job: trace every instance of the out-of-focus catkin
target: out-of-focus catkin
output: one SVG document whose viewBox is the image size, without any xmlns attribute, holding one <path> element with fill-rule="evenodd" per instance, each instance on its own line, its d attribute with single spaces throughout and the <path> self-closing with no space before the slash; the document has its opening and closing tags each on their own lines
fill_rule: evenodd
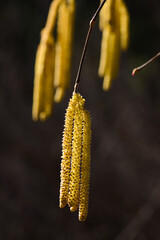
<svg viewBox="0 0 160 240">
<path fill-rule="evenodd" d="M 53 0 L 50 7 L 45 27 L 42 31 L 40 43 L 37 50 L 35 65 L 35 74 L 34 81 L 33 100 L 32 117 L 35 121 L 39 120 L 44 121 L 51 115 L 53 106 L 53 102 L 59 102 L 62 100 L 66 90 L 70 83 L 71 58 L 72 54 L 73 32 L 74 26 L 75 4 L 75 0 Z"/>
<path fill-rule="evenodd" d="M 58 12 L 57 27 L 57 37 L 56 46 L 55 51 L 56 49 L 55 60 L 55 67 L 54 80 L 54 84 L 55 88 L 60 87 L 65 83 L 64 79 L 65 79 L 64 71 L 64 67 L 65 61 L 64 62 L 65 54 L 64 50 L 65 46 L 65 35 L 66 27 L 65 29 L 66 17 L 67 5 L 66 1 L 63 1 L 59 8 Z"/>
<path fill-rule="evenodd" d="M 129 38 L 129 15 L 126 7 L 123 1 L 124 0 L 108 0 L 104 5 L 102 12 L 100 15 L 100 29 L 102 32 L 101 55 L 98 73 L 100 77 L 104 77 L 103 86 L 103 90 L 106 91 L 110 88 L 112 80 L 118 76 L 119 66 L 120 54 L 121 50 L 126 50 L 128 46 Z"/>
<path fill-rule="evenodd" d="M 121 46 L 122 50 L 127 50 L 129 43 L 129 26 L 130 20 L 128 10 L 123 0 L 120 0 L 120 26 Z"/>
<path fill-rule="evenodd" d="M 55 63 L 56 67 L 55 68 L 54 81 L 54 85 L 56 89 L 55 92 L 54 101 L 59 103 L 62 99 L 67 88 L 68 88 L 70 80 L 70 76 L 71 60 L 72 52 L 73 32 L 74 25 L 75 5 L 75 0 L 69 0 L 68 2 L 64 1 L 61 5 L 59 9 L 58 17 L 57 32 L 56 54 L 55 59 Z"/>
<path fill-rule="evenodd" d="M 52 111 L 53 93 L 53 84 L 54 62 L 54 39 L 52 36 L 48 36 L 45 29 L 41 31 L 41 42 L 38 47 L 37 52 L 35 64 L 35 71 L 34 84 L 33 99 L 32 116 L 33 120 L 37 121 L 38 120 L 44 121 L 48 117 L 49 117 Z"/>
<path fill-rule="evenodd" d="M 90 156 L 91 134 L 91 124 L 89 112 L 84 109 L 84 105 L 85 101 L 79 93 L 74 93 L 72 98 L 67 109 L 65 120 L 65 125 L 63 137 L 62 148 L 61 174 L 60 193 L 60 207 L 64 207 L 68 203 L 71 212 L 75 211 L 79 208 L 79 220 L 83 221 L 86 219 L 88 211 L 88 202 L 89 188 L 90 166 Z M 69 106 L 72 102 L 72 107 Z"/>
<path fill-rule="evenodd" d="M 45 120 L 51 115 L 53 106 L 53 95 L 54 91 L 53 86 L 54 66 L 55 60 L 54 62 L 55 54 L 55 44 L 54 37 L 52 33 L 56 23 L 57 10 L 62 0 L 54 0 L 51 4 L 45 28 L 41 31 L 41 38 L 40 43 L 38 47 L 36 56 L 35 65 L 34 87 L 33 92 L 33 98 L 32 117 L 34 121 L 40 120 L 43 121 Z"/>
</svg>

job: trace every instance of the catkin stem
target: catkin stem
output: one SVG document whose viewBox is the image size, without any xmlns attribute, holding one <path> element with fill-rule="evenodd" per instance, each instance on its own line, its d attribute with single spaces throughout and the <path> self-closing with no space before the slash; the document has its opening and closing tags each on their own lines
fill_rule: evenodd
<svg viewBox="0 0 160 240">
<path fill-rule="evenodd" d="M 76 92 L 77 94 L 78 89 L 79 81 L 80 83 L 80 78 L 82 67 L 84 60 L 84 59 L 86 52 L 89 40 L 91 33 L 92 30 L 95 24 L 97 17 L 103 6 L 106 1 L 107 0 L 103 0 L 102 2 L 96 11 L 89 24 L 89 27 L 85 42 L 81 57 L 79 66 L 76 79 L 74 87 L 74 92 Z"/>
</svg>

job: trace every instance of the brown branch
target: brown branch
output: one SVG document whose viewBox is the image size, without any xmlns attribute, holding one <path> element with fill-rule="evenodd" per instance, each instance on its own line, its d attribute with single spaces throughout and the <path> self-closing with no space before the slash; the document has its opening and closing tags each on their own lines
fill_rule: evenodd
<svg viewBox="0 0 160 240">
<path fill-rule="evenodd" d="M 132 72 L 132 76 L 136 75 L 134 74 L 136 73 L 144 68 L 153 61 L 160 56 L 160 52 L 157 54 L 148 61 L 142 65 L 136 68 L 134 68 Z"/>
<path fill-rule="evenodd" d="M 77 92 L 78 90 L 78 86 L 80 81 L 80 77 L 83 63 L 84 62 L 84 58 L 86 53 L 86 51 L 88 44 L 91 33 L 92 30 L 95 24 L 97 17 L 103 6 L 106 1 L 107 0 L 103 0 L 103 1 L 98 8 L 91 20 L 89 24 L 89 27 L 85 42 L 81 57 L 79 66 L 76 79 L 75 82 L 74 88 L 74 92 Z"/>
</svg>

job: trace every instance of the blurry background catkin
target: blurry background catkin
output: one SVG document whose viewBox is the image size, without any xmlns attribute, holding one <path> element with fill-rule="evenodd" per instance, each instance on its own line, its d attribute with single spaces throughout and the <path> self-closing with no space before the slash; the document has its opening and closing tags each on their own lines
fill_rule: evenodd
<svg viewBox="0 0 160 240">
<path fill-rule="evenodd" d="M 53 0 L 50 6 L 45 26 L 41 32 L 41 36 L 40 43 L 37 50 L 35 62 L 34 84 L 33 93 L 32 117 L 34 121 L 40 120 L 44 121 L 51 116 L 53 107 L 53 102 L 59 103 L 63 98 L 66 91 L 70 85 L 70 77 L 72 54 L 72 44 L 74 36 L 74 26 L 75 4 L 75 0 L 70 0 L 66 2 L 65 0 Z"/>
<path fill-rule="evenodd" d="M 98 72 L 98 73 L 100 77 L 104 77 L 103 84 L 103 90 L 105 91 L 109 90 L 111 86 L 111 82 L 116 78 L 118 77 L 120 56 L 121 50 L 123 50 L 123 51 L 128 49 L 130 32 L 130 20 L 129 13 L 124 1 L 122 0 L 109 0 L 104 4 L 104 8 L 100 14 L 99 21 L 99 27 L 102 32 L 101 52 L 100 61 Z"/>
<path fill-rule="evenodd" d="M 160 218 L 159 204 L 160 158 L 160 73 L 158 60 L 141 72 L 133 79 L 131 75 L 132 69 L 147 60 L 159 51 L 160 35 L 160 0 L 148 1 L 133 1 L 129 0 L 125 1 L 130 13 L 131 23 L 131 40 L 129 50 L 121 56 L 119 77 L 113 83 L 110 91 L 105 94 L 102 90 L 102 80 L 97 75 L 100 56 L 101 33 L 98 28 L 98 21 L 96 24 L 89 43 L 79 91 L 86 98 L 86 107 L 92 114 L 92 159 L 89 210 L 87 221 L 82 224 L 77 220 L 77 213 L 70 213 L 69 208 L 63 209 L 58 208 L 59 195 L 61 144 L 65 110 L 72 93 L 72 87 L 66 94 L 62 102 L 54 106 L 54 114 L 44 123 L 32 121 L 31 116 L 35 53 L 40 40 L 40 32 L 45 23 L 51 1 L 39 0 L 26 1 L 22 0 L 2 1 L 0 5 L 0 56 L 1 70 L 0 105 L 1 109 L 0 120 L 0 239 L 21 239 L 48 240 L 52 239 L 77 240 L 122 239 L 149 240 L 159 240 L 160 232 L 159 226 Z M 80 57 L 90 18 L 99 4 L 99 0 L 76 0 L 77 5 L 75 26 L 75 36 L 73 57 L 72 86 L 75 78 Z M 123 238 L 122 233 L 129 234 Z"/>
</svg>

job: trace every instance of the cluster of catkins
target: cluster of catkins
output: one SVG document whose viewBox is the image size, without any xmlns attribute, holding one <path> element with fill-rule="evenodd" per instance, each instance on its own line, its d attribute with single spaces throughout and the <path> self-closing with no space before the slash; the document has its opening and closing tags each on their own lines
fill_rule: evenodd
<svg viewBox="0 0 160 240">
<path fill-rule="evenodd" d="M 44 121 L 51 115 L 53 106 L 53 102 L 60 102 L 62 99 L 65 92 L 69 85 L 70 76 L 71 60 L 72 47 L 73 31 L 74 22 L 75 6 L 75 0 L 54 0 L 51 4 L 45 28 L 41 32 L 41 39 L 37 51 L 35 65 L 34 90 L 33 95 L 33 100 L 32 117 L 35 121 L 39 120 Z"/>
<path fill-rule="evenodd" d="M 85 101 L 79 93 L 73 93 L 72 99 L 70 100 L 69 105 L 66 111 L 64 131 L 63 133 L 62 150 L 61 172 L 60 195 L 60 209 L 66 206 L 67 203 L 70 208 L 70 211 L 73 212 L 79 208 L 79 221 L 85 221 L 87 217 L 88 209 L 89 186 L 90 172 L 90 156 L 91 134 L 91 120 L 89 112 L 85 110 L 84 105 Z"/>
<path fill-rule="evenodd" d="M 74 18 L 75 10 L 75 0 L 54 0 L 51 4 L 45 28 L 41 32 L 41 40 L 37 50 L 35 66 L 35 72 L 32 117 L 35 121 L 40 120 L 45 121 L 51 114 L 54 102 L 61 102 L 66 89 L 69 85 L 70 75 L 71 60 Z M 90 174 L 90 156 L 91 134 L 91 120 L 89 112 L 84 107 L 85 101 L 79 93 L 74 92 L 66 112 L 62 146 L 61 174 L 60 193 L 60 207 L 63 208 L 68 204 L 70 211 L 74 212 L 79 208 L 79 221 L 85 221 L 88 213 L 89 184 Z M 112 79 L 117 77 L 119 66 L 120 50 L 127 50 L 129 39 L 129 17 L 128 12 L 123 0 L 107 0 L 100 13 L 100 29 L 103 33 L 102 38 L 101 53 L 99 69 L 99 76 L 104 78 L 103 89 L 107 91 L 110 87 Z"/>
<path fill-rule="evenodd" d="M 120 55 L 121 50 L 127 50 L 129 41 L 129 16 L 128 11 L 125 4 L 123 0 L 107 0 L 107 1 L 104 5 L 100 13 L 99 27 L 102 32 L 101 54 L 99 68 L 98 73 L 100 77 L 104 77 L 103 86 L 103 90 L 106 91 L 110 88 L 112 80 L 117 77 L 119 69 L 119 65 Z"/>
</svg>

